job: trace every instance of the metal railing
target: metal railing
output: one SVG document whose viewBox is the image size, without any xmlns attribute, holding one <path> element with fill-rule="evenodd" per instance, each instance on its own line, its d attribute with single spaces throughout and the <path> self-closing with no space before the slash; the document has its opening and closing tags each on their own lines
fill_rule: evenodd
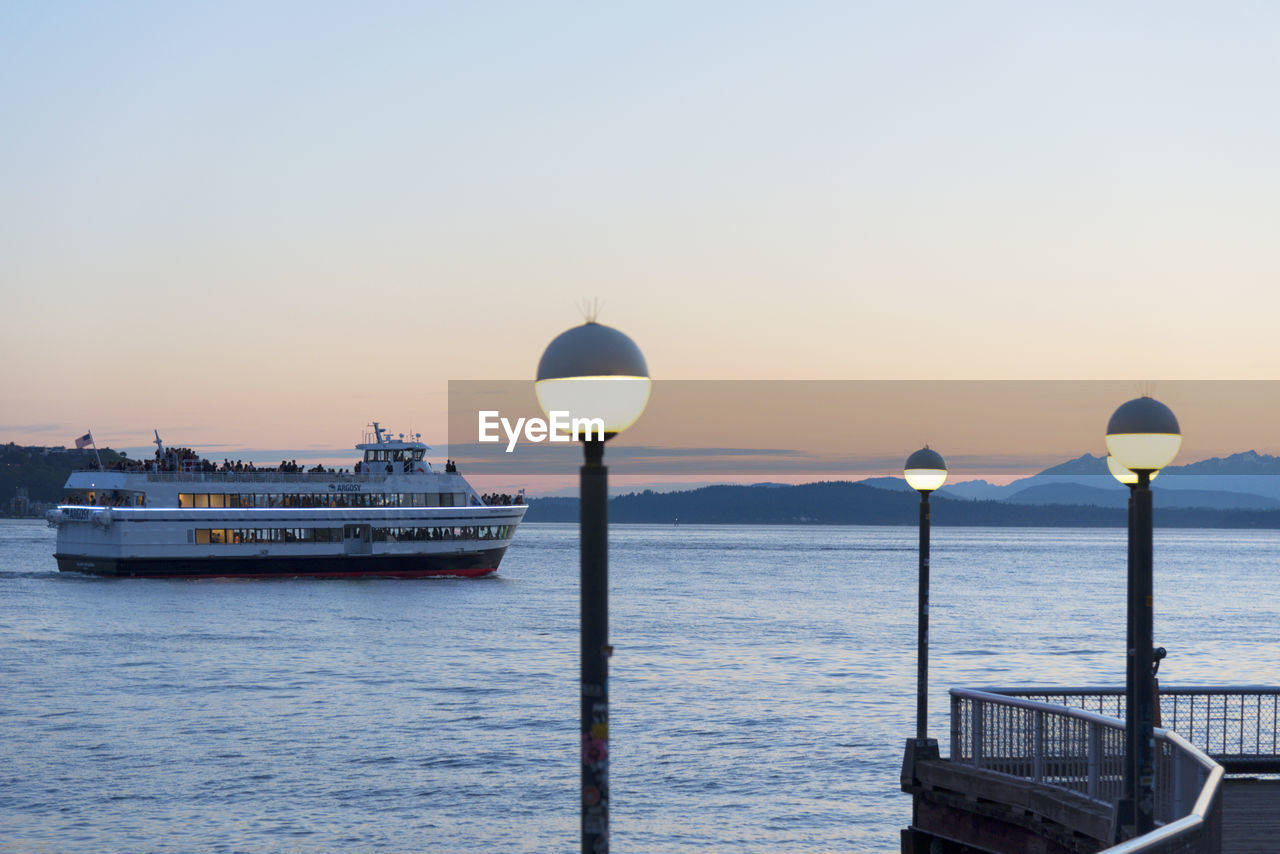
<svg viewBox="0 0 1280 854">
<path fill-rule="evenodd" d="M 1125 742 L 1124 721 L 1082 708 L 992 691 L 968 689 L 951 689 L 951 761 L 1074 792 L 1109 809 L 1122 795 Z M 1152 833 L 1107 850 L 1113 854 L 1167 854 L 1184 851 L 1215 851 L 1223 767 L 1178 734 L 1158 727 L 1155 762 L 1155 820 L 1162 826 Z M 1040 695 L 1062 694 L 1059 689 L 1045 689 Z"/>
<path fill-rule="evenodd" d="M 1232 771 L 1247 771 L 1280 773 L 1280 687 L 1250 685 L 1246 686 L 1201 686 L 1161 687 L 1158 693 L 1159 725 L 1176 732 Z M 989 693 L 1040 701 L 1091 711 L 1123 720 L 1125 713 L 1125 693 L 1123 688 L 1099 687 L 1064 688 L 1058 687 L 986 688 Z"/>
<path fill-rule="evenodd" d="M 386 472 L 307 472 L 287 473 L 267 470 L 237 471 L 122 471 L 108 470 L 104 472 L 94 470 L 77 470 L 95 474 L 144 474 L 149 482 L 263 483 L 268 482 L 312 483 L 381 481 L 387 477 Z M 433 469 L 431 475 L 455 475 L 456 473 Z"/>
</svg>

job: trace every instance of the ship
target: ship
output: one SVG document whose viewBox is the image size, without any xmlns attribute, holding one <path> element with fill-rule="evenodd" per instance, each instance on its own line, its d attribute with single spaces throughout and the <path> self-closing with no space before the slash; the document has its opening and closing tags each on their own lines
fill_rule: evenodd
<svg viewBox="0 0 1280 854">
<path fill-rule="evenodd" d="M 433 467 L 420 434 L 392 436 L 376 421 L 355 446 L 361 457 L 349 468 L 302 467 L 285 461 L 272 469 L 225 461 L 218 466 L 188 448 L 165 447 L 157 430 L 155 459 L 70 473 L 64 488 L 64 501 L 47 513 L 48 525 L 57 529 L 55 557 L 59 571 L 108 576 L 159 578 L 416 577 L 441 576 L 478 577 L 495 573 L 527 509 L 522 495 L 479 495 L 450 461 Z"/>
</svg>

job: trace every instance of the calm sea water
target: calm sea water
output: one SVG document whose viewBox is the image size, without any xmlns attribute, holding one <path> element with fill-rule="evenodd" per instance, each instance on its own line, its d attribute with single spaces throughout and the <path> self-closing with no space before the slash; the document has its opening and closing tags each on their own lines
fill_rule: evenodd
<svg viewBox="0 0 1280 854">
<path fill-rule="evenodd" d="M 574 851 L 577 839 L 577 534 L 574 525 L 524 525 L 495 579 L 405 581 L 138 581 L 59 575 L 53 563 L 53 533 L 40 522 L 0 522 L 0 850 L 28 852 Z M 618 852 L 892 852 L 909 817 L 909 799 L 897 790 L 902 743 L 914 731 L 915 528 L 614 526 L 611 543 L 613 845 Z M 947 747 L 946 688 L 957 685 L 1123 683 L 1124 531 L 934 528 L 930 729 Z M 1174 531 L 1157 533 L 1156 637 L 1171 653 L 1160 671 L 1165 684 L 1280 682 L 1280 535 L 1274 532 Z"/>
</svg>

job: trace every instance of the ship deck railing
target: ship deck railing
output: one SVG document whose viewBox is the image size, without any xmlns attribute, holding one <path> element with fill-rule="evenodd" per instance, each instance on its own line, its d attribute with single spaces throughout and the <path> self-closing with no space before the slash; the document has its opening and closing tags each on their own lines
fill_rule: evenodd
<svg viewBox="0 0 1280 854">
<path fill-rule="evenodd" d="M 272 482 L 305 483 L 366 482 L 386 479 L 387 472 L 303 472 L 289 473 L 263 470 L 249 471 L 217 471 L 213 472 L 199 471 L 143 471 L 83 469 L 75 473 L 99 474 L 110 473 L 145 475 L 148 482 L 167 483 L 257 483 Z M 434 475 L 453 475 L 457 473 L 433 469 L 430 473 Z M 404 474 L 394 470 L 391 474 Z"/>
</svg>

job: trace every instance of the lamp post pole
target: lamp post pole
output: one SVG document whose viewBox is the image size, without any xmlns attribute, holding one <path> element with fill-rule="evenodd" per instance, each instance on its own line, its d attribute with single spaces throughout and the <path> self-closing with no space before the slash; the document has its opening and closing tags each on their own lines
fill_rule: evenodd
<svg viewBox="0 0 1280 854">
<path fill-rule="evenodd" d="M 609 834 L 608 724 L 609 718 L 607 681 L 609 650 L 608 638 L 607 467 L 603 464 L 604 440 L 595 439 L 584 441 L 584 463 L 580 470 L 580 650 L 581 694 L 580 719 L 582 754 L 581 778 L 583 797 L 581 820 L 582 850 L 586 852 L 607 851 Z"/>
<path fill-rule="evenodd" d="M 1123 795 L 1117 806 L 1117 835 L 1123 835 L 1123 825 L 1130 825 L 1135 836 L 1142 836 L 1154 830 L 1155 687 L 1153 631 L 1153 523 L 1151 479 L 1174 459 L 1182 441 L 1180 426 L 1171 409 L 1146 395 L 1124 403 L 1113 413 L 1106 430 L 1107 451 L 1116 464 L 1111 470 L 1123 483 L 1131 483 L 1128 561 L 1126 679 L 1126 733 Z"/>
<path fill-rule="evenodd" d="M 947 476 L 946 464 L 941 455 L 927 446 L 909 455 L 904 467 L 904 476 L 908 485 L 920 493 L 918 569 L 916 736 L 909 749 L 912 760 L 937 758 L 937 743 L 927 737 L 928 715 L 928 693 L 930 538 L 930 494 L 944 484 Z"/>
<path fill-rule="evenodd" d="M 1133 758 L 1132 796 L 1134 805 L 1135 834 L 1139 836 L 1154 830 L 1154 749 L 1153 600 L 1153 522 L 1150 471 L 1139 470 L 1137 484 L 1133 492 L 1132 551 L 1134 569 L 1129 594 L 1129 610 L 1133 633 L 1130 655 L 1132 683 L 1127 703 L 1133 710 L 1133 724 L 1129 729 L 1130 750 Z"/>
<path fill-rule="evenodd" d="M 937 841 L 928 833 L 920 830 L 920 783 L 916 768 L 919 762 L 939 759 L 938 741 L 928 738 L 928 689 L 930 538 L 930 493 L 942 486 L 947 479 L 947 467 L 941 455 L 927 446 L 908 456 L 904 468 L 904 477 L 908 485 L 920 493 L 918 567 L 916 725 L 915 737 L 907 740 L 901 779 L 903 788 L 913 790 L 912 825 L 902 832 L 902 848 L 903 852 L 931 850 Z"/>
<path fill-rule="evenodd" d="M 607 469 L 604 464 L 604 443 L 631 425 L 641 415 L 650 395 L 651 383 L 643 354 L 631 339 L 619 331 L 590 320 L 557 336 L 546 348 L 539 363 L 535 388 L 540 406 L 552 421 L 573 424 L 573 438 L 578 438 L 579 425 L 588 425 L 583 440 L 584 457 L 580 472 L 580 671 L 581 841 L 583 854 L 606 854 L 609 849 L 609 812 L 610 808 L 608 666 L 612 649 L 608 640 L 608 542 Z"/>
<path fill-rule="evenodd" d="M 1112 842 L 1118 843 L 1130 838 L 1134 822 L 1134 781 L 1136 777 L 1134 765 L 1136 752 L 1133 748 L 1133 735 L 1136 731 L 1135 722 L 1136 707 L 1134 702 L 1135 664 L 1134 604 L 1137 599 L 1137 574 L 1134 553 L 1134 513 L 1136 481 L 1130 482 L 1127 478 L 1121 481 L 1128 487 L 1129 495 L 1127 505 L 1127 545 L 1126 642 L 1125 731 L 1126 735 L 1123 777 Z"/>
<path fill-rule="evenodd" d="M 919 516 L 918 616 L 916 737 L 918 742 L 924 742 L 927 737 L 928 641 L 929 608 L 930 532 L 930 515 L 929 492 L 922 489 Z"/>
</svg>

